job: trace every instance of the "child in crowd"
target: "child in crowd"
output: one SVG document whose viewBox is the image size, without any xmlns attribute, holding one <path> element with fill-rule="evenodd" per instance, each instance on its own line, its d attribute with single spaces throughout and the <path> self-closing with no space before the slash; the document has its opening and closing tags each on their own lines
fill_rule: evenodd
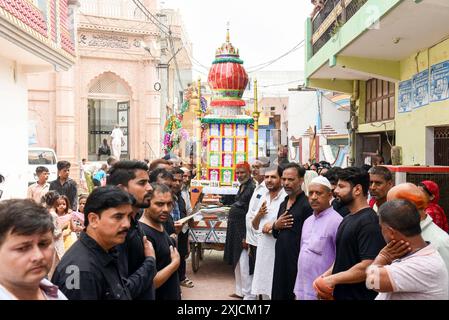
<svg viewBox="0 0 449 320">
<path fill-rule="evenodd" d="M 72 214 L 72 220 L 75 228 L 75 232 L 77 236 L 78 239 L 80 235 L 80 233 L 84 228 L 84 206 L 85 206 L 88 195 L 84 194 L 80 196 L 78 202 L 78 211 L 73 211 Z"/>
<path fill-rule="evenodd" d="M 58 227 L 62 230 L 63 236 L 63 247 L 56 248 L 57 252 L 59 250 L 62 256 L 67 249 L 77 240 L 76 235 L 74 232 L 75 228 L 72 217 L 72 211 L 68 208 L 70 208 L 70 203 L 67 197 L 62 195 L 55 201 L 54 208 L 56 213 L 58 217 L 57 220 Z"/>
</svg>

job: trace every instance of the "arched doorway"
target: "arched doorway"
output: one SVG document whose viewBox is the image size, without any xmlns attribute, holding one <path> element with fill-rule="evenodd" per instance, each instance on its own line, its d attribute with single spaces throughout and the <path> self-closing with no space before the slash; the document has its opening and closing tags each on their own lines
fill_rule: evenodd
<svg viewBox="0 0 449 320">
<path fill-rule="evenodd" d="M 121 79 L 111 72 L 107 72 L 98 77 L 89 88 L 88 99 L 88 161 L 104 161 L 112 154 L 111 139 L 110 135 L 116 123 L 118 124 L 124 135 L 124 142 L 122 146 L 120 159 L 129 159 L 129 103 L 131 94 Z M 107 148 L 101 146 L 107 144 L 109 148 L 109 153 Z"/>
</svg>

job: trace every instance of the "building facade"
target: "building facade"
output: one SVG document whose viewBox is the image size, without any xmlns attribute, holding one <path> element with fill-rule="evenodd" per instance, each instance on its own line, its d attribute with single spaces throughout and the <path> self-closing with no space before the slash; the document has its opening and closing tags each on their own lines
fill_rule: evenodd
<svg viewBox="0 0 449 320">
<path fill-rule="evenodd" d="M 449 144 L 448 81 L 449 15 L 449 4 L 446 0 L 419 1 L 393 0 L 389 1 L 373 0 L 344 0 L 336 2 L 327 1 L 323 9 L 312 19 L 306 21 L 306 62 L 305 75 L 308 86 L 351 94 L 351 119 L 349 126 L 351 133 L 352 159 L 356 165 L 367 161 L 374 154 L 382 154 L 386 162 L 408 165 L 449 165 L 449 156 L 447 152 Z"/>
<path fill-rule="evenodd" d="M 49 146 L 55 148 L 59 158 L 71 161 L 75 166 L 75 172 L 81 159 L 85 158 L 91 161 L 103 161 L 109 156 L 99 153 L 99 147 L 105 139 L 110 146 L 110 133 L 117 123 L 125 136 L 121 152 L 121 159 L 154 159 L 161 156 L 161 137 L 166 114 L 175 108 L 174 104 L 178 101 L 183 81 L 189 76 L 190 64 L 186 48 L 189 44 L 184 38 L 184 32 L 179 14 L 172 10 L 158 15 L 156 1 L 142 1 L 144 6 L 139 8 L 131 1 L 116 0 L 107 2 L 100 0 L 82 0 L 77 19 L 77 34 L 78 54 L 76 66 L 69 72 L 58 74 L 53 73 L 32 75 L 28 80 L 30 96 L 29 102 L 30 120 L 36 126 L 37 136 L 36 146 Z M 161 36 L 166 28 L 171 31 L 169 38 Z M 58 92 L 65 93 L 65 99 L 58 99 Z M 170 52 L 177 52 L 170 64 L 166 62 L 174 55 Z"/>
<path fill-rule="evenodd" d="M 0 188 L 2 192 L 1 199 L 26 197 L 27 184 L 29 128 L 28 123 L 28 106 L 27 75 L 31 73 L 68 70 L 73 66 L 75 59 L 73 17 L 79 1 L 65 0 L 13 0 L 1 0 L 0 5 L 0 85 L 3 106 L 0 110 L 0 144 L 3 151 L 3 155 L 0 160 L 0 173 L 5 177 L 5 181 Z"/>
</svg>

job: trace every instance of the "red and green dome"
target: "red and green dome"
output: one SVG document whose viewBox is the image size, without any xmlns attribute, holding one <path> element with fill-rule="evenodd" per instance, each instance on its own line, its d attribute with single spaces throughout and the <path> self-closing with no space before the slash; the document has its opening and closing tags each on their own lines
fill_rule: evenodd
<svg viewBox="0 0 449 320">
<path fill-rule="evenodd" d="M 238 107 L 245 106 L 245 102 L 241 99 L 248 83 L 248 76 L 243 66 L 243 61 L 239 57 L 239 50 L 233 47 L 229 40 L 229 29 L 228 31 L 226 41 L 221 47 L 216 50 L 215 60 L 214 60 L 208 76 L 208 82 L 213 92 L 213 99 L 210 104 L 211 106 L 234 107 Z"/>
</svg>

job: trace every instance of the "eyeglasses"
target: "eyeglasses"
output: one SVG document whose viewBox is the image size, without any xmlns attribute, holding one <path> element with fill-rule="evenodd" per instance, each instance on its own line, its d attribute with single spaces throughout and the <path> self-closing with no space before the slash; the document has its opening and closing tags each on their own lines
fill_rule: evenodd
<svg viewBox="0 0 449 320">
<path fill-rule="evenodd" d="M 3 190 L 0 190 L 0 200 L 3 194 Z"/>
</svg>

